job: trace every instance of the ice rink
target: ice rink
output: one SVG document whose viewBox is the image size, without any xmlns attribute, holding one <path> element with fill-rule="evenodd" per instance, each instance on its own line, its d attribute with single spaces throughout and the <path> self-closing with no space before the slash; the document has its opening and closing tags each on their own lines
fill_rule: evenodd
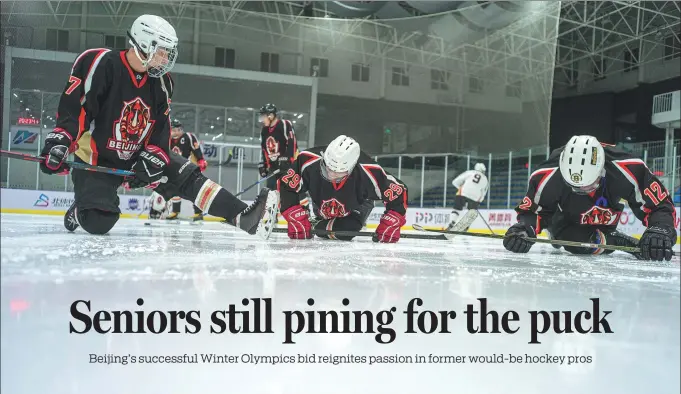
<svg viewBox="0 0 681 394">
<path fill-rule="evenodd" d="M 3 393 L 110 393 L 131 392 L 160 393 L 201 392 L 323 393 L 348 392 L 347 387 L 356 385 L 356 392 L 414 393 L 423 390 L 486 393 L 679 393 L 680 345 L 680 281 L 679 252 L 670 263 L 639 262 L 625 253 L 594 257 L 572 256 L 549 245 L 536 245 L 526 256 L 508 253 L 498 241 L 460 237 L 452 241 L 403 239 L 397 244 L 376 244 L 365 238 L 347 242 L 319 240 L 293 241 L 278 233 L 266 242 L 219 223 L 158 223 L 146 227 L 143 220 L 121 219 L 108 236 L 91 236 L 80 230 L 70 235 L 63 227 L 61 216 L 1 215 Z M 172 354 L 193 353 L 284 355 L 310 354 L 423 355 L 538 355 L 591 356 L 592 363 L 525 365 L 496 364 L 308 365 L 179 365 L 106 365 L 89 363 L 89 354 Z M 69 334 L 70 306 L 76 300 L 91 300 L 93 310 L 201 310 L 201 334 L 121 335 Z M 348 309 L 377 311 L 396 307 L 394 327 L 397 331 L 394 343 L 379 345 L 372 334 L 296 335 L 296 345 L 284 345 L 283 310 L 343 309 L 341 299 L 349 298 Z M 600 311 L 612 311 L 607 318 L 614 334 L 540 334 L 541 344 L 529 344 L 530 310 L 592 310 L 591 297 L 600 297 Z M 209 334 L 210 312 L 236 303 L 239 308 L 243 297 L 273 297 L 274 334 Z M 517 334 L 471 334 L 466 331 L 465 305 L 487 297 L 488 308 L 501 312 L 516 310 L 520 317 Z M 447 334 L 404 334 L 404 308 L 416 296 L 425 303 L 416 310 L 453 310 L 458 313 Z M 139 296 L 146 300 L 143 309 L 134 304 Z M 313 308 L 305 303 L 311 296 L 316 301 Z M 335 391 L 341 381 L 345 390 Z"/>
</svg>

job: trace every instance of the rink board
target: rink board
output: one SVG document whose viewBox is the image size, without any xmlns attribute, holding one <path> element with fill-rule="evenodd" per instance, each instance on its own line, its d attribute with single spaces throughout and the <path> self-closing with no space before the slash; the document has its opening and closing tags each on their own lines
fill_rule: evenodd
<svg viewBox="0 0 681 394">
<path fill-rule="evenodd" d="M 1 213 L 8 213 L 62 215 L 74 201 L 74 192 L 46 191 L 0 188 Z M 446 227 L 450 220 L 451 209 L 435 208 L 409 208 L 407 212 L 405 229 L 411 229 L 411 224 L 419 224 L 425 228 L 440 229 Z M 480 209 L 481 214 L 493 230 L 498 233 L 504 233 L 516 220 L 516 213 L 510 209 Z M 120 202 L 121 216 L 127 218 L 146 218 L 145 201 L 147 197 L 140 195 L 120 194 Z M 633 214 L 631 210 L 625 209 L 620 218 L 619 230 L 637 237 L 641 235 L 645 229 L 643 225 Z M 379 222 L 385 208 L 377 206 L 372 212 L 367 222 L 367 228 L 375 228 Z M 488 232 L 487 226 L 479 216 L 473 223 L 470 231 L 479 232 Z M 192 205 L 187 201 L 183 201 L 181 215 L 188 217 L 193 214 Z M 679 231 L 679 221 L 681 217 L 681 209 L 676 207 L 676 227 Z M 208 216 L 207 220 L 221 220 L 223 219 Z M 280 224 L 287 223 L 280 219 Z"/>
</svg>

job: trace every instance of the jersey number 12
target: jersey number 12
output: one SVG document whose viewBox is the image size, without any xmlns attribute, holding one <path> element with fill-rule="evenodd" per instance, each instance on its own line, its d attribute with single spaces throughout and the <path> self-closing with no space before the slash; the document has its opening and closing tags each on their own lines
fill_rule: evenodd
<svg viewBox="0 0 681 394">
<path fill-rule="evenodd" d="M 645 189 L 643 193 L 648 196 L 655 206 L 659 205 L 661 201 L 665 200 L 668 196 L 667 192 L 664 189 L 657 181 L 651 183 L 650 187 Z M 655 193 L 658 197 L 656 199 Z"/>
</svg>

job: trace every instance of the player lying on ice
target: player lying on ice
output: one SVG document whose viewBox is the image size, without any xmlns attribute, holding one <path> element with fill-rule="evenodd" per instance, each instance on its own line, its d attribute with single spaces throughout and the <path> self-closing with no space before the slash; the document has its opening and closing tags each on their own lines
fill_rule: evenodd
<svg viewBox="0 0 681 394">
<path fill-rule="evenodd" d="M 407 188 L 403 183 L 391 175 L 360 150 L 360 146 L 354 139 L 341 135 L 325 147 L 317 147 L 301 152 L 291 166 L 279 180 L 279 187 L 282 215 L 288 223 L 288 236 L 292 239 L 312 239 L 312 233 L 308 212 L 300 203 L 299 194 L 308 191 L 316 213 L 322 220 L 315 224 L 315 229 L 331 231 L 359 231 L 364 225 L 373 207 L 375 200 L 382 200 L 386 208 L 373 237 L 374 242 L 394 243 L 400 239 L 400 229 L 406 222 L 405 217 L 407 206 Z M 323 238 L 350 240 L 354 237 L 331 236 Z"/>
<path fill-rule="evenodd" d="M 503 243 L 506 249 L 518 253 L 527 253 L 534 243 L 523 236 L 534 238 L 545 227 L 553 239 L 624 246 L 638 246 L 642 252 L 636 257 L 648 260 L 671 260 L 677 236 L 675 228 L 675 210 L 670 195 L 656 176 L 652 174 L 643 161 L 608 145 L 602 144 L 593 136 L 573 136 L 565 147 L 558 149 L 531 174 L 527 194 L 516 208 L 519 222 L 509 228 Z M 636 216 L 647 228 L 639 241 L 616 230 L 623 207 L 621 199 L 625 200 Z M 609 253 L 613 251 L 565 246 L 566 251 L 576 254 L 593 254 Z"/>
<path fill-rule="evenodd" d="M 40 169 L 47 174 L 65 173 L 68 169 L 64 162 L 71 151 L 75 154 L 75 161 L 94 165 L 134 170 L 135 176 L 127 181 L 131 188 L 150 187 L 167 199 L 176 196 L 192 201 L 204 212 L 227 219 L 234 225 L 251 234 L 269 235 L 276 220 L 278 193 L 264 188 L 253 203 L 249 206 L 203 175 L 198 166 L 170 150 L 170 104 L 173 93 L 173 81 L 169 73 L 176 60 L 178 39 L 174 29 L 167 21 L 155 15 L 143 15 L 135 20 L 128 34 L 131 48 L 127 50 L 91 49 L 80 54 L 75 61 L 59 103 L 57 127 L 47 135 L 41 154 L 45 159 Z M 90 234 L 107 234 L 118 220 L 120 213 L 117 189 L 125 182 L 123 177 L 102 173 L 73 169 L 71 173 L 74 185 L 75 201 L 65 215 L 64 224 L 69 232 L 81 227 Z M 161 183 L 163 176 L 168 182 Z"/>
</svg>

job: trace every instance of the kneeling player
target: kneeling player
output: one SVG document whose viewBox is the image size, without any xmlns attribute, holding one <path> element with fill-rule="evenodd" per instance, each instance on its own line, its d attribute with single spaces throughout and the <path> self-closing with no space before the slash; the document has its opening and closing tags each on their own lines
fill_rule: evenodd
<svg viewBox="0 0 681 394">
<path fill-rule="evenodd" d="M 375 242 L 395 243 L 400 239 L 400 229 L 406 222 L 405 217 L 407 205 L 407 189 L 404 184 L 392 176 L 360 150 L 360 146 L 354 139 L 341 135 L 325 147 L 317 147 L 301 152 L 290 168 L 279 180 L 282 216 L 288 223 L 288 236 L 292 239 L 311 239 L 312 234 L 308 211 L 300 205 L 299 194 L 307 191 L 321 220 L 315 224 L 315 229 L 331 231 L 360 231 L 372 210 L 374 200 L 382 200 L 386 208 L 373 238 Z M 353 237 L 329 236 L 334 239 L 351 240 Z"/>
<path fill-rule="evenodd" d="M 193 201 L 203 212 L 228 219 L 234 225 L 251 234 L 269 235 L 276 220 L 277 192 L 263 189 L 253 204 L 249 206 L 203 175 L 198 167 L 170 150 L 169 114 L 174 82 L 169 73 L 177 57 L 178 38 L 173 27 L 164 19 L 154 15 L 143 15 L 135 20 L 128 34 L 131 49 L 119 51 L 98 48 L 85 51 L 76 58 L 59 104 L 56 128 L 46 136 L 41 155 L 45 159 L 40 165 L 42 171 L 48 174 L 64 173 L 68 168 L 65 161 L 70 152 L 75 153 L 75 162 L 131 170 L 136 174 L 128 182 L 131 188 L 146 187 L 153 188 L 166 199 L 177 196 Z M 71 172 L 74 185 L 75 202 L 65 214 L 64 225 L 70 232 L 80 227 L 92 234 L 107 234 L 120 218 L 119 198 L 116 191 L 124 182 L 124 177 L 103 173 L 75 169 Z"/>
<path fill-rule="evenodd" d="M 516 208 L 518 215 L 518 223 L 509 228 L 503 243 L 506 249 L 519 253 L 527 253 L 534 242 L 527 238 L 534 238 L 547 225 L 553 239 L 590 243 L 640 247 L 641 253 L 637 257 L 647 260 L 670 260 L 673 254 L 672 249 L 677 237 L 675 227 L 675 210 L 669 194 L 657 177 L 651 173 L 643 161 L 610 146 L 601 144 L 593 136 L 573 136 L 567 145 L 557 150 L 531 175 L 527 194 Z M 639 241 L 616 230 L 623 207 L 621 199 L 625 200 L 636 216 L 648 227 Z M 594 249 L 566 246 L 567 251 L 577 254 L 604 254 L 604 249 L 598 248 Z"/>
<path fill-rule="evenodd" d="M 455 197 L 451 220 L 447 230 L 464 231 L 468 230 L 478 215 L 477 209 L 487 193 L 488 185 L 488 180 L 485 174 L 486 168 L 483 163 L 476 163 L 473 170 L 465 171 L 454 179 L 451 184 L 458 189 Z M 460 212 L 465 209 L 469 210 L 462 217 Z"/>
</svg>

